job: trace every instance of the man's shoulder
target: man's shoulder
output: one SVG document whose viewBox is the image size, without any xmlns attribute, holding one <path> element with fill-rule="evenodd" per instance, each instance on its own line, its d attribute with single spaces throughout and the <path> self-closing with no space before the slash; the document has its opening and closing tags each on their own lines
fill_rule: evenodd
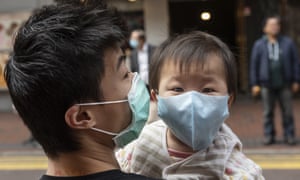
<svg viewBox="0 0 300 180">
<path fill-rule="evenodd" d="M 107 180 L 153 180 L 155 179 L 151 178 L 135 174 L 127 173 L 125 173 L 119 170 L 110 170 L 112 171 L 101 172 L 89 175 L 84 176 L 80 176 L 70 177 L 67 179 L 72 180 L 100 180 L 98 179 Z M 51 176 L 43 175 L 40 180 L 59 180 L 62 178 L 58 177 L 55 177 Z"/>
<path fill-rule="evenodd" d="M 288 36 L 284 35 L 280 35 L 279 38 L 280 39 L 289 41 L 293 40 Z"/>
<path fill-rule="evenodd" d="M 152 48 L 156 48 L 156 46 L 152 44 L 148 44 L 148 47 L 154 49 Z"/>
<path fill-rule="evenodd" d="M 137 49 L 132 49 L 130 55 L 131 56 L 137 56 L 137 51 L 138 53 Z"/>
<path fill-rule="evenodd" d="M 259 46 L 261 46 L 267 42 L 266 38 L 264 36 L 258 39 L 254 42 L 254 47 Z"/>
<path fill-rule="evenodd" d="M 151 44 L 147 44 L 148 46 L 148 50 L 151 52 L 153 52 L 156 48 L 157 47 Z"/>
<path fill-rule="evenodd" d="M 280 42 L 283 43 L 288 44 L 292 44 L 293 42 L 293 41 L 290 37 L 283 35 L 282 34 L 279 38 L 279 44 Z"/>
<path fill-rule="evenodd" d="M 148 177 L 135 174 L 129 173 L 120 172 L 121 175 L 118 177 L 119 176 L 111 177 L 111 179 L 122 180 L 156 180 L 153 178 Z"/>
</svg>

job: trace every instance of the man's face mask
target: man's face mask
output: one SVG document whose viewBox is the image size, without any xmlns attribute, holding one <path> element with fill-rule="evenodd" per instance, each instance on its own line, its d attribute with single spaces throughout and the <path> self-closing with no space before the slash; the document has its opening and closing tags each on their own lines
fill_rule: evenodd
<svg viewBox="0 0 300 180">
<path fill-rule="evenodd" d="M 138 47 L 139 43 L 136 39 L 130 39 L 129 43 L 131 47 L 135 49 L 136 48 Z"/>
<path fill-rule="evenodd" d="M 124 100 L 112 101 L 97 102 L 91 103 L 85 103 L 79 104 L 77 105 L 83 106 L 96 105 L 100 105 L 120 103 L 128 102 L 129 103 L 132 114 L 132 120 L 129 126 L 120 132 L 119 133 L 111 132 L 100 129 L 93 127 L 91 129 L 98 132 L 104 133 L 110 135 L 115 136 L 113 139 L 117 147 L 123 147 L 138 137 L 146 122 L 148 118 L 149 114 L 150 97 L 147 89 L 145 84 L 140 78 L 136 72 L 132 81 L 132 83 L 131 88 L 128 94 L 128 99 Z"/>
</svg>

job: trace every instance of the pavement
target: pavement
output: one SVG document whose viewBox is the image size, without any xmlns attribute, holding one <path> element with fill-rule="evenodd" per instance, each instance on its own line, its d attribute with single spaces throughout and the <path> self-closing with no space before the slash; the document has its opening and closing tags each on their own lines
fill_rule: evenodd
<svg viewBox="0 0 300 180">
<path fill-rule="evenodd" d="M 283 143 L 280 113 L 278 106 L 275 115 L 275 122 L 277 134 L 277 143 L 273 145 L 267 146 L 263 145 L 262 111 L 262 105 L 261 100 L 254 100 L 246 95 L 240 95 L 235 103 L 230 110 L 230 118 L 226 122 L 243 142 L 243 149 L 246 155 L 260 166 L 263 170 L 264 177 L 267 179 L 271 179 L 276 180 L 283 179 L 287 180 L 292 179 L 299 179 L 300 159 L 300 97 L 296 97 L 293 102 L 295 119 L 297 144 L 294 146 L 290 146 Z M 19 117 L 15 114 L 11 112 L 0 112 L 0 179 L 37 179 L 44 173 L 47 168 L 47 159 L 42 150 L 39 146 L 33 146 L 30 144 L 24 144 L 30 137 L 30 133 Z M 151 115 L 156 114 L 152 105 Z"/>
<path fill-rule="evenodd" d="M 225 121 L 227 123 L 242 141 L 244 152 L 252 159 L 265 169 L 285 169 L 300 169 L 300 98 L 298 97 L 293 100 L 294 115 L 295 119 L 297 144 L 293 146 L 284 144 L 283 141 L 280 113 L 278 106 L 276 107 L 275 120 L 275 125 L 277 133 L 277 144 L 266 146 L 262 144 L 263 136 L 263 132 L 262 123 L 263 119 L 262 104 L 260 100 L 254 100 L 245 95 L 240 95 L 230 110 L 230 117 Z M 11 169 L 20 169 L 24 170 L 29 169 L 45 169 L 47 165 L 45 156 L 41 148 L 37 146 L 33 146 L 23 143 L 30 137 L 30 133 L 19 117 L 11 112 L 0 112 L 0 170 Z"/>
<path fill-rule="evenodd" d="M 274 123 L 275 121 L 276 140 L 276 144 L 267 146 L 263 145 L 263 113 L 262 104 L 261 100 L 257 99 L 253 100 L 250 96 L 242 95 L 238 97 L 237 96 L 237 100 L 230 111 L 230 117 L 226 122 L 242 141 L 245 151 L 251 153 L 282 153 L 300 153 L 300 97 L 295 97 L 293 101 L 293 108 L 295 124 L 296 136 L 296 145 L 293 146 L 287 145 L 283 142 L 283 132 L 282 125 L 281 112 L 278 104 L 276 105 L 275 116 Z"/>
</svg>

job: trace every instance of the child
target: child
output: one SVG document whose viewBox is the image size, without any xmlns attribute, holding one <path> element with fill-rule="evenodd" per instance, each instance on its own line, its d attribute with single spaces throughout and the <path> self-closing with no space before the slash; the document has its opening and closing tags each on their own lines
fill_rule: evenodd
<svg viewBox="0 0 300 180">
<path fill-rule="evenodd" d="M 146 125 L 138 139 L 123 149 L 117 152 L 117 158 L 123 170 L 129 172 L 141 174 L 152 177 L 168 179 L 264 179 L 262 175 L 261 168 L 245 156 L 242 152 L 242 144 L 238 138 L 224 122 L 229 114 L 229 109 L 235 98 L 236 94 L 236 68 L 233 55 L 225 44 L 217 38 L 203 32 L 196 31 L 188 34 L 180 35 L 163 43 L 154 53 L 150 69 L 150 81 L 151 95 L 157 106 L 158 116 L 162 119 Z"/>
</svg>

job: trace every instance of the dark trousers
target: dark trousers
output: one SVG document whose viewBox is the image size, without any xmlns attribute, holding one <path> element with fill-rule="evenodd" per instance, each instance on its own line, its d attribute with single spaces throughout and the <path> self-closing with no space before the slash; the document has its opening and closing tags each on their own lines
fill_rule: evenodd
<svg viewBox="0 0 300 180">
<path fill-rule="evenodd" d="M 286 87 L 278 89 L 272 89 L 263 87 L 261 91 L 264 109 L 264 135 L 273 137 L 276 135 L 274 123 L 274 112 L 276 101 L 278 101 L 281 109 L 282 119 L 282 126 L 284 130 L 284 138 L 290 137 L 294 137 L 295 135 L 294 121 L 292 109 L 292 93 L 290 88 Z"/>
</svg>

